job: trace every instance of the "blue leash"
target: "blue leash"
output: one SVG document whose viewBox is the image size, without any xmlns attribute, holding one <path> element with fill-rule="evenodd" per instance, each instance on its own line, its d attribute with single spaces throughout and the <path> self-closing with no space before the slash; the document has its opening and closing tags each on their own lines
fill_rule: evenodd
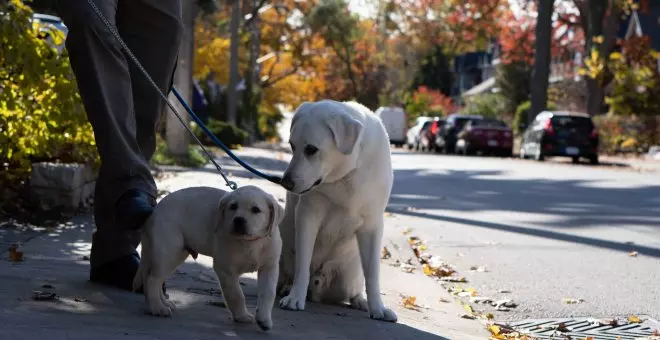
<svg viewBox="0 0 660 340">
<path fill-rule="evenodd" d="M 236 183 L 229 180 L 222 169 L 213 156 L 204 146 L 178 112 L 176 108 L 168 99 L 167 95 L 161 90 L 125 43 L 117 31 L 102 13 L 92 0 L 87 0 L 87 2 L 121 46 L 154 88 L 169 107 L 184 127 L 189 133 L 221 175 L 229 188 L 234 190 L 238 187 Z M 172 92 L 193 119 L 198 125 L 213 142 L 235 161 L 240 165 L 252 173 L 271 182 L 279 185 L 282 182 L 280 177 L 266 174 L 254 168 L 240 159 L 205 126 L 202 121 L 194 112 L 185 100 L 176 89 L 172 86 Z"/>
<path fill-rule="evenodd" d="M 172 87 L 172 92 L 196 123 L 215 144 L 219 147 L 231 158 L 241 166 L 252 173 L 260 177 L 276 184 L 280 184 L 281 178 L 277 176 L 266 174 L 254 168 L 250 165 L 242 160 L 237 156 L 214 134 L 207 128 L 203 122 L 194 112 L 185 100 L 180 94 L 176 88 Z"/>
</svg>

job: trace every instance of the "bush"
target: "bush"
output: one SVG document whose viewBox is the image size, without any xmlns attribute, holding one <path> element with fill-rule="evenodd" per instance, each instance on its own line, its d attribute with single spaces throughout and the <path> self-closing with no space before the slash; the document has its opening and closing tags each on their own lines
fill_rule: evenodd
<svg viewBox="0 0 660 340">
<path fill-rule="evenodd" d="M 159 139 L 157 145 L 152 161 L 154 164 L 163 165 L 180 165 L 186 167 L 197 168 L 205 165 L 208 161 L 207 157 L 198 145 L 191 144 L 188 148 L 188 153 L 183 157 L 176 157 L 171 155 L 168 151 L 166 142 Z"/>
<path fill-rule="evenodd" d="M 32 10 L 21 1 L 13 0 L 0 4 L 0 12 L 5 13 L 0 19 L 0 89 L 0 187 L 6 190 L 0 194 L 7 200 L 9 194 L 29 176 L 32 162 L 43 161 L 94 163 L 98 161 L 93 132 L 87 120 L 65 49 L 60 55 L 44 37 L 38 26 L 31 24 Z M 62 44 L 64 37 L 63 33 L 51 28 L 48 32 L 54 44 Z"/>
<path fill-rule="evenodd" d="M 229 147 L 242 146 L 246 141 L 248 136 L 248 132 L 235 126 L 222 121 L 210 118 L 206 125 L 208 129 L 226 145 Z M 200 127 L 193 123 L 192 128 L 193 131 L 202 144 L 207 145 L 215 146 L 215 144 L 204 132 Z"/>
<path fill-rule="evenodd" d="M 527 118 L 529 110 L 531 110 L 531 101 L 528 100 L 522 103 L 518 106 L 514 115 L 514 119 L 512 124 L 512 128 L 517 135 L 523 132 L 527 125 Z M 548 102 L 547 109 L 550 110 L 557 110 L 556 105 L 552 102 Z"/>
<path fill-rule="evenodd" d="M 600 151 L 605 154 L 628 153 L 646 153 L 651 145 L 660 145 L 660 116 L 627 116 L 605 115 L 594 117 L 594 122 L 599 131 L 600 141 Z"/>
</svg>

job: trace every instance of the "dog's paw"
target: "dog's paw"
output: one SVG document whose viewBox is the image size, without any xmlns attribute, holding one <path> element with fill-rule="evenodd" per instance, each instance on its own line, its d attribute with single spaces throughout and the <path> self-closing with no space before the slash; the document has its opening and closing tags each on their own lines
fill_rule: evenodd
<svg viewBox="0 0 660 340">
<path fill-rule="evenodd" d="M 383 306 L 382 307 L 373 309 L 369 311 L 370 315 L 371 320 L 372 319 L 389 322 L 397 322 L 397 315 L 390 309 Z"/>
<path fill-rule="evenodd" d="M 358 296 L 351 299 L 350 300 L 350 307 L 354 309 L 366 312 L 370 311 L 369 310 L 368 305 L 368 301 L 362 296 Z"/>
<path fill-rule="evenodd" d="M 176 310 L 176 306 L 174 302 L 170 300 L 165 300 L 165 302 L 166 306 L 170 308 L 171 312 L 172 311 Z"/>
<path fill-rule="evenodd" d="M 255 319 L 253 315 L 249 313 L 244 313 L 246 314 L 238 315 L 233 317 L 234 322 L 239 323 L 252 323 L 256 320 Z"/>
<path fill-rule="evenodd" d="M 149 306 L 148 309 L 147 314 L 155 316 L 167 317 L 171 317 L 172 313 L 172 309 L 168 306 L 164 305 L 158 305 L 156 306 Z"/>
<path fill-rule="evenodd" d="M 263 317 L 261 317 L 257 314 L 256 322 L 260 329 L 264 331 L 268 331 L 272 329 L 273 323 L 271 318 Z"/>
<path fill-rule="evenodd" d="M 305 309 L 305 299 L 303 298 L 296 297 L 291 294 L 280 300 L 279 304 L 282 309 L 297 311 L 301 311 Z"/>
</svg>

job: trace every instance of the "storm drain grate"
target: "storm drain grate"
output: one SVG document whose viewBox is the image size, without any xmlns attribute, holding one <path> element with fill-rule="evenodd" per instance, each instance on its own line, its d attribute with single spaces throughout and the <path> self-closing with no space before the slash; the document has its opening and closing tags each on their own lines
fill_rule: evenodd
<svg viewBox="0 0 660 340">
<path fill-rule="evenodd" d="M 509 326 L 519 332 L 524 333 L 539 339 L 582 339 L 605 340 L 634 340 L 647 339 L 660 340 L 660 336 L 656 336 L 660 330 L 660 323 L 652 319 L 648 319 L 642 323 L 624 323 L 617 325 L 612 325 L 604 324 L 596 319 L 584 318 L 580 319 L 570 318 L 565 319 L 542 319 L 526 320 L 510 323 Z"/>
</svg>

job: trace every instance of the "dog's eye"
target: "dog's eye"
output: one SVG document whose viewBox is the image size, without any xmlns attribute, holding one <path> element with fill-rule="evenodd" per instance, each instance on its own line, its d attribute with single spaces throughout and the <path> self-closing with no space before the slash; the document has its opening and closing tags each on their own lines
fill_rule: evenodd
<svg viewBox="0 0 660 340">
<path fill-rule="evenodd" d="M 251 210 L 252 213 L 257 214 L 261 212 L 261 211 L 258 207 L 254 206 L 256 207 L 252 207 Z"/>
<path fill-rule="evenodd" d="M 238 204 L 236 203 L 232 203 L 231 205 L 230 203 L 229 209 L 232 210 L 237 210 L 238 208 Z"/>
<path fill-rule="evenodd" d="M 310 156 L 314 155 L 318 150 L 319 149 L 314 146 L 310 145 L 307 145 L 304 150 L 305 154 L 305 155 Z"/>
</svg>

